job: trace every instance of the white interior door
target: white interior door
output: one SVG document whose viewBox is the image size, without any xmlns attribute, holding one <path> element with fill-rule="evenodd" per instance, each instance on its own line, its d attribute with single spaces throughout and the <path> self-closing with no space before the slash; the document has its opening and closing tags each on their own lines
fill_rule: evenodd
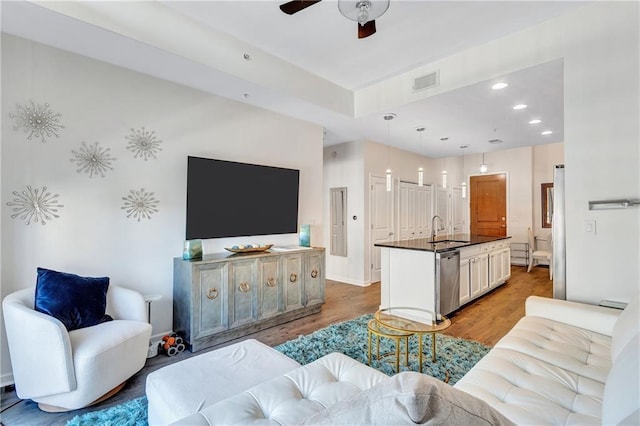
<svg viewBox="0 0 640 426">
<path fill-rule="evenodd" d="M 386 181 L 384 177 L 375 176 L 371 176 L 370 195 L 370 208 L 371 212 L 370 217 L 370 227 L 371 233 L 370 237 L 371 245 L 371 277 L 370 281 L 375 282 L 380 281 L 381 275 L 381 261 L 380 248 L 373 245 L 376 243 L 393 239 L 392 220 L 392 198 L 393 192 L 386 191 Z"/>
<path fill-rule="evenodd" d="M 444 235 L 450 233 L 451 218 L 450 217 L 450 193 L 449 189 L 438 186 L 436 190 L 436 213 L 442 220 L 442 225 L 438 222 L 436 222 L 436 236 Z"/>
</svg>

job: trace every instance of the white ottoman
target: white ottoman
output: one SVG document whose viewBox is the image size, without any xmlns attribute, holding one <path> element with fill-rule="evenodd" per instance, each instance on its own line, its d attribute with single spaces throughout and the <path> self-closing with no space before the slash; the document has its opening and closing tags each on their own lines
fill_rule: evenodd
<svg viewBox="0 0 640 426">
<path fill-rule="evenodd" d="M 202 408 L 229 397 L 261 383 L 300 367 L 300 364 L 268 346 L 254 339 L 250 339 L 245 341 L 193 357 L 162 368 L 149 374 L 146 380 L 146 394 L 148 401 L 148 417 L 149 425 L 163 425 L 168 424 L 198 411 Z"/>
</svg>

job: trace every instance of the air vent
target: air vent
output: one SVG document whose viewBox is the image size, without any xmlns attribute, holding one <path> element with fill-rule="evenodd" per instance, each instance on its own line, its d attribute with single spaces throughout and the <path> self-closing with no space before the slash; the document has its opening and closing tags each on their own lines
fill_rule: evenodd
<svg viewBox="0 0 640 426">
<path fill-rule="evenodd" d="M 494 139 L 487 141 L 492 144 L 499 144 L 503 143 L 503 141 L 499 139 Z"/>
<path fill-rule="evenodd" d="M 439 85 L 439 71 L 435 71 L 420 77 L 415 78 L 413 84 L 413 92 L 417 92 L 423 90 Z"/>
</svg>

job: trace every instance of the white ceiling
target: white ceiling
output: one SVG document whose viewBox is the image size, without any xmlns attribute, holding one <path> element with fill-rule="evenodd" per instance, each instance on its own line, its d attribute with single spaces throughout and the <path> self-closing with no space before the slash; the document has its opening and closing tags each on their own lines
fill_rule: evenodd
<svg viewBox="0 0 640 426">
<path fill-rule="evenodd" d="M 490 90 L 491 82 L 482 83 L 427 98 L 395 109 L 357 118 L 337 114 L 320 105 L 309 104 L 308 99 L 297 99 L 289 92 L 247 81 L 238 75 L 228 75 L 210 64 L 189 62 L 173 53 L 161 50 L 161 45 L 150 45 L 113 29 L 61 15 L 44 2 L 41 6 L 20 2 L 2 2 L 2 26 L 3 31 L 245 102 L 256 105 L 322 125 L 326 130 L 325 145 L 360 139 L 373 140 L 432 157 L 450 156 L 563 141 L 563 89 L 561 60 L 519 71 L 503 77 L 511 85 L 502 91 Z M 356 23 L 340 15 L 336 1 L 325 0 L 292 16 L 286 15 L 278 9 L 279 1 L 162 1 L 170 10 L 217 34 L 224 33 L 252 47 L 351 91 L 355 91 L 420 66 L 544 21 L 585 4 L 580 2 L 541 1 L 537 2 L 507 1 L 406 1 L 392 0 L 388 11 L 376 20 L 377 34 L 358 41 Z M 392 111 L 399 116 L 387 126 L 381 116 Z M 520 102 L 528 103 L 529 108 L 515 112 L 511 106 Z M 138 14 L 143 4 L 131 2 L 131 15 Z M 531 118 L 541 118 L 543 123 L 533 126 L 527 123 Z M 415 130 L 419 125 L 427 128 L 421 139 Z M 504 144 L 490 145 L 489 139 L 501 139 Z M 552 129 L 553 135 L 541 136 L 542 129 Z"/>
</svg>

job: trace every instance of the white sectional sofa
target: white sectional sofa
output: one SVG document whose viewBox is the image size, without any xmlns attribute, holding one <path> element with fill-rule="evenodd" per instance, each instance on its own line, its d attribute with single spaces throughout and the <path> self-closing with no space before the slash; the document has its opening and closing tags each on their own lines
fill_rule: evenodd
<svg viewBox="0 0 640 426">
<path fill-rule="evenodd" d="M 531 296 L 526 300 L 526 314 L 498 344 L 454 386 L 487 402 L 517 424 L 640 424 L 640 376 L 638 365 L 640 358 L 640 310 L 637 298 L 622 311 L 603 307 Z"/>
<path fill-rule="evenodd" d="M 305 366 L 300 366 L 258 342 L 250 340 L 177 363 L 150 374 L 147 380 L 150 424 L 208 425 L 261 423 L 278 425 L 293 424 L 397 424 L 430 422 L 437 424 L 640 424 L 640 375 L 638 367 L 640 356 L 640 304 L 637 298 L 624 311 L 589 305 L 530 296 L 526 303 L 526 316 L 477 364 L 453 387 L 425 375 L 408 372 L 389 377 L 341 354 L 331 354 Z M 170 389 L 177 377 L 196 378 L 204 386 L 192 386 L 177 391 Z M 254 355 L 233 360 L 234 353 L 244 353 L 248 351 Z M 264 365 L 274 366 L 265 372 Z M 256 363 L 256 358 L 269 361 Z"/>
</svg>

